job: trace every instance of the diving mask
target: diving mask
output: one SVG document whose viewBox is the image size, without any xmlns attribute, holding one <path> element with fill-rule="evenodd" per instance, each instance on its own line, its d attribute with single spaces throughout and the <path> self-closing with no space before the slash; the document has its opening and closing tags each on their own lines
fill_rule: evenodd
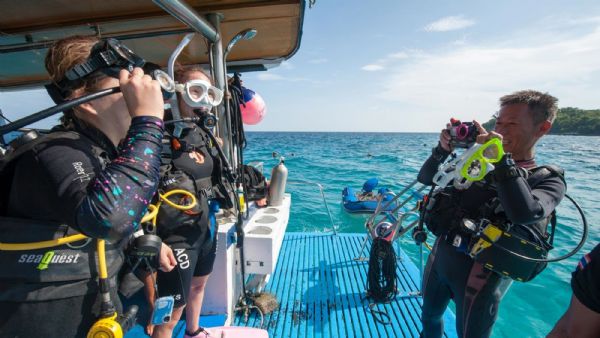
<svg viewBox="0 0 600 338">
<path fill-rule="evenodd" d="M 183 84 L 175 84 L 176 91 L 181 92 L 184 100 L 190 107 L 197 108 L 204 107 L 211 108 L 217 106 L 222 102 L 223 96 L 223 91 L 213 86 L 207 81 L 197 79 L 199 80 L 191 80 Z"/>
<path fill-rule="evenodd" d="M 499 162 L 504 155 L 502 143 L 498 138 L 493 138 L 482 145 L 475 144 L 472 148 L 475 148 L 464 161 L 460 167 L 460 175 L 468 181 L 478 181 L 483 179 L 487 173 L 493 170 L 494 168 L 493 164 Z"/>
<path fill-rule="evenodd" d="M 55 84 L 53 83 L 46 86 L 50 97 L 58 104 L 62 103 L 69 96 L 72 89 L 80 86 L 82 79 L 94 76 L 104 75 L 118 79 L 120 70 L 125 69 L 132 71 L 134 67 L 141 67 L 144 71 L 144 73 L 149 75 L 160 83 L 164 99 L 168 99 L 175 91 L 175 84 L 168 74 L 161 70 L 159 65 L 149 62 L 147 62 L 116 39 L 109 38 L 94 45 L 87 60 L 83 63 L 77 65 L 68 70 L 62 80 Z"/>
<path fill-rule="evenodd" d="M 80 80 L 96 71 L 100 70 L 107 75 L 113 77 L 118 78 L 119 71 L 122 69 L 127 69 L 131 71 L 134 67 L 143 67 L 146 61 L 137 55 L 126 46 L 116 39 L 112 38 L 108 38 L 95 44 L 92 49 L 89 57 L 84 63 L 74 66 L 65 73 L 65 78 L 70 81 Z"/>
<path fill-rule="evenodd" d="M 464 153 L 448 162 L 443 164 L 433 178 L 433 183 L 443 188 L 452 182 L 455 188 L 460 189 L 465 189 L 469 187 L 472 182 L 481 180 L 490 172 L 495 169 L 493 164 L 499 162 L 504 154 L 502 143 L 499 139 L 494 138 L 483 144 L 475 144 L 466 150 Z"/>
</svg>

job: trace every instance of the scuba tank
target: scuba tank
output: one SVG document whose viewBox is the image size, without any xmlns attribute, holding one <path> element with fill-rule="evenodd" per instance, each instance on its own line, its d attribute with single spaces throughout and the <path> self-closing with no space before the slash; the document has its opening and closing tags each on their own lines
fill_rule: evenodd
<svg viewBox="0 0 600 338">
<path fill-rule="evenodd" d="M 283 200 L 287 181 L 288 171 L 284 164 L 284 159 L 282 156 L 279 164 L 272 168 L 271 179 L 269 186 L 269 206 L 280 206 Z"/>
</svg>

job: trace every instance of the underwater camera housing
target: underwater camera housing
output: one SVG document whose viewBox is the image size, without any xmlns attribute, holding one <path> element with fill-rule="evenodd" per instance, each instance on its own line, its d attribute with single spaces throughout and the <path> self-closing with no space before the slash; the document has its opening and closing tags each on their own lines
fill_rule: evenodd
<svg viewBox="0 0 600 338">
<path fill-rule="evenodd" d="M 473 122 L 462 122 L 453 118 L 451 120 L 451 126 L 447 129 L 451 135 L 450 145 L 455 148 L 469 148 L 476 142 L 476 138 L 479 133 L 476 127 Z"/>
</svg>

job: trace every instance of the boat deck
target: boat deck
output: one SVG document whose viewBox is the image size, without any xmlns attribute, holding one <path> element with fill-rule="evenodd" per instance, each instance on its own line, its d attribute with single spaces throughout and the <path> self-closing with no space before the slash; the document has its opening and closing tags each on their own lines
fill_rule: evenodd
<svg viewBox="0 0 600 338">
<path fill-rule="evenodd" d="M 386 312 L 390 317 L 391 324 L 385 325 L 376 321 L 368 308 L 369 301 L 364 300 L 368 262 L 353 260 L 361 255 L 360 249 L 365 235 L 361 234 L 346 234 L 286 233 L 276 270 L 264 290 L 276 295 L 280 303 L 279 309 L 264 317 L 263 328 L 269 331 L 270 337 L 418 337 L 421 329 L 421 298 L 408 296 L 412 291 L 418 290 L 420 282 L 419 271 L 404 252 L 399 252 L 397 269 L 399 294 L 392 302 L 384 305 L 377 305 L 376 309 Z M 235 318 L 234 325 L 260 327 L 260 317 L 254 310 L 246 324 L 241 313 Z M 448 309 L 445 314 L 446 337 L 456 337 L 454 314 Z M 371 245 L 368 243 L 362 254 L 367 257 Z"/>
<path fill-rule="evenodd" d="M 398 252 L 398 265 L 397 272 L 399 293 L 391 303 L 377 305 L 375 309 L 387 313 L 390 318 L 390 324 L 386 325 L 376 321 L 368 307 L 369 301 L 365 300 L 366 278 L 368 267 L 367 261 L 354 260 L 360 256 L 369 256 L 370 242 L 361 253 L 360 251 L 365 234 L 348 234 L 286 233 L 275 272 L 264 290 L 276 295 L 281 307 L 264 317 L 263 328 L 269 331 L 271 337 L 418 337 L 421 329 L 421 297 L 410 296 L 420 285 L 419 270 L 403 251 Z M 261 319 L 257 311 L 252 311 L 246 323 L 243 314 L 239 313 L 233 321 L 233 325 L 259 327 Z M 444 318 L 446 331 L 445 338 L 457 337 L 455 329 L 455 317 L 451 310 L 447 310 Z M 206 327 L 223 325 L 226 319 L 224 315 L 202 316 L 199 321 Z M 141 324 L 137 324 L 126 336 L 127 338 L 146 337 Z M 185 323 L 182 319 L 174 330 L 173 337 L 183 338 Z M 142 295 L 138 295 L 138 304 L 143 304 Z M 143 314 L 140 323 L 145 322 Z"/>
</svg>

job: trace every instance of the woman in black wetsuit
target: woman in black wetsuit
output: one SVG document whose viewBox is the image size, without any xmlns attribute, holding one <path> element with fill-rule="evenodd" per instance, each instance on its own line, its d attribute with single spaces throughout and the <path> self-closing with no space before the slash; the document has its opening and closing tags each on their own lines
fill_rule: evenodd
<svg viewBox="0 0 600 338">
<path fill-rule="evenodd" d="M 168 273 L 158 272 L 157 283 L 160 296 L 172 295 L 175 299 L 175 306 L 169 323 L 153 327 L 149 324 L 148 329 L 153 337 L 171 337 L 173 329 L 181 317 L 184 307 L 186 311 L 186 330 L 185 337 L 206 337 L 206 332 L 198 323 L 203 300 L 205 286 L 214 264 L 216 249 L 216 224 L 210 223 L 208 199 L 212 197 L 213 177 L 219 174 L 218 157 L 214 146 L 206 133 L 194 123 L 187 123 L 180 138 L 169 136 L 170 151 L 166 151 L 167 155 L 162 159 L 171 167 L 162 179 L 166 184 L 161 188 L 165 191 L 178 188 L 193 189 L 197 200 L 197 208 L 184 212 L 163 205 L 158 215 L 157 232 L 164 242 L 171 247 L 178 261 L 178 268 Z M 175 81 L 183 84 L 192 80 L 202 80 L 211 85 L 211 78 L 199 67 L 179 69 L 175 76 Z M 192 108 L 179 96 L 179 106 L 182 117 L 202 116 L 208 112 L 206 108 Z M 150 295 L 150 300 L 155 299 L 153 288 L 145 286 Z M 170 178 L 175 178 L 176 183 L 170 184 Z"/>
<path fill-rule="evenodd" d="M 75 36 L 58 41 L 51 46 L 46 57 L 46 64 L 54 91 L 54 100 L 61 101 L 74 98 L 103 89 L 120 86 L 122 92 L 91 101 L 66 112 L 62 119 L 63 125 L 12 162 L 10 173 L 3 170 L 1 227 L 8 227 L 16 221 L 20 228 L 12 232 L 2 232 L 1 242 L 15 240 L 5 236 L 17 236 L 16 242 L 34 242 L 48 239 L 47 234 L 76 231 L 91 237 L 107 239 L 106 255 L 108 261 L 112 300 L 117 308 L 121 307 L 116 291 L 116 275 L 123 262 L 123 255 L 119 244 L 136 230 L 158 185 L 161 141 L 163 134 L 163 103 L 159 84 L 144 73 L 139 64 L 129 72 L 125 60 L 120 59 L 113 48 L 118 40 L 100 41 L 96 38 Z M 0 332 L 3 337 L 84 337 L 98 317 L 100 301 L 95 264 L 95 240 L 86 245 L 57 247 L 16 253 L 18 260 L 7 260 L 14 252 L 0 251 L 4 273 L 0 275 Z M 164 269 L 172 269 L 176 263 L 169 249 L 165 247 L 160 258 Z M 97 62 L 100 53 L 113 56 L 112 61 Z M 44 265 L 39 263 L 42 257 L 52 257 Z"/>
<path fill-rule="evenodd" d="M 544 234 L 549 217 L 565 195 L 566 186 L 562 178 L 556 175 L 550 175 L 531 187 L 519 168 L 531 170 L 537 167 L 534 157 L 534 148 L 537 141 L 549 131 L 557 113 L 556 98 L 536 91 L 526 90 L 504 96 L 500 100 L 501 109 L 496 121 L 495 131 L 488 132 L 476 124 L 479 129 L 478 143 L 483 143 L 494 137 L 502 140 L 503 148 L 507 153 L 493 171 L 482 181 L 473 183 L 467 190 L 458 190 L 450 186 L 444 190 L 456 205 L 446 208 L 447 213 L 432 214 L 427 227 L 451 230 L 438 234 L 433 250 L 429 256 L 423 280 L 422 337 L 442 337 L 444 324 L 442 317 L 451 298 L 456 303 L 456 326 L 459 337 L 490 337 L 498 312 L 499 303 L 510 285 L 512 280 L 488 269 L 476 262 L 461 249 L 453 229 L 463 216 L 478 221 L 481 217 L 482 208 L 487 202 L 497 197 L 506 216 L 511 223 L 539 227 Z M 452 150 L 448 131 L 443 129 L 438 145 L 419 171 L 418 181 L 430 186 L 440 164 L 444 162 Z"/>
</svg>

